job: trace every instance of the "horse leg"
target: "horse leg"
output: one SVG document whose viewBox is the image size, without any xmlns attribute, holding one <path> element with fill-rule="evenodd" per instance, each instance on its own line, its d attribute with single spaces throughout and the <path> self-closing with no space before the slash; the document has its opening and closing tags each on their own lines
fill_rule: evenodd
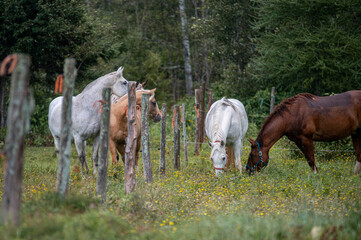
<svg viewBox="0 0 361 240">
<path fill-rule="evenodd" d="M 100 140 L 100 135 L 99 135 L 94 138 L 93 147 L 93 158 L 92 156 L 93 164 L 93 175 L 96 175 L 98 167 L 98 156 Z"/>
<path fill-rule="evenodd" d="M 113 140 L 111 139 L 109 139 L 109 149 L 111 154 L 112 160 L 112 164 L 114 165 L 118 163 L 117 156 L 116 158 L 117 154 L 115 144 Z"/>
<path fill-rule="evenodd" d="M 303 137 L 302 137 L 295 140 L 291 139 L 292 140 L 293 140 L 304 155 L 309 165 L 314 172 L 314 173 L 318 173 L 319 172 L 317 167 L 315 164 L 314 151 L 314 147 L 313 140 L 309 138 Z"/>
<path fill-rule="evenodd" d="M 84 164 L 86 168 L 86 174 L 90 173 L 89 172 L 89 168 L 86 159 L 86 141 L 84 141 L 78 137 L 76 136 L 74 136 L 74 142 L 78 153 L 79 159 L 80 165 L 81 163 L 82 170 L 84 170 Z"/>
<path fill-rule="evenodd" d="M 356 156 L 356 160 L 357 158 L 356 164 L 354 168 L 354 174 L 358 175 L 361 168 L 361 132 L 360 130 L 359 132 L 351 136 L 352 138 L 352 142 L 355 150 Z"/>
<path fill-rule="evenodd" d="M 53 134 L 55 149 L 55 154 L 57 155 L 59 153 L 60 147 L 60 137 L 54 136 Z"/>
<path fill-rule="evenodd" d="M 243 147 L 242 141 L 238 141 L 233 145 L 233 149 L 235 158 L 235 164 L 238 169 L 240 172 L 241 175 L 242 173 L 242 168 L 241 159 L 241 155 Z"/>
<path fill-rule="evenodd" d="M 120 154 L 121 155 L 124 166 L 125 166 L 125 144 L 121 144 L 117 146 L 117 149 Z"/>
</svg>

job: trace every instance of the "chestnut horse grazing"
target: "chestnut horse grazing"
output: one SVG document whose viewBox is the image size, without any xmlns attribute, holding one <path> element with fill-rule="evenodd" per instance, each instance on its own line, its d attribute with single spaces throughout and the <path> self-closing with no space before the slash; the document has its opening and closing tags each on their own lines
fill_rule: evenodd
<svg viewBox="0 0 361 240">
<path fill-rule="evenodd" d="M 118 100 L 118 102 L 114 103 L 111 108 L 110 119 L 110 133 L 109 148 L 111 153 L 113 165 L 118 162 L 117 157 L 117 149 L 122 156 L 123 164 L 125 161 L 125 152 L 126 140 L 128 133 L 127 117 L 128 115 L 128 95 L 125 95 Z M 135 165 L 137 166 L 138 162 L 139 148 L 140 150 L 141 142 L 141 102 L 142 94 L 146 93 L 150 94 L 149 101 L 149 117 L 153 119 L 154 122 L 159 122 L 161 119 L 160 113 L 155 97 L 155 93 L 156 89 L 151 90 L 140 90 L 136 91 L 136 103 L 137 109 L 136 118 L 137 134 L 138 138 L 137 139 L 136 154 Z"/>
<path fill-rule="evenodd" d="M 361 91 L 353 90 L 333 96 L 325 97 L 318 97 L 308 93 L 302 93 L 287 99 L 280 103 L 266 119 L 263 124 L 256 140 L 250 138 L 251 150 L 247 165 L 247 171 L 252 174 L 255 170 L 259 171 L 268 164 L 269 158 L 269 149 L 283 136 L 287 136 L 291 141 L 295 142 L 298 147 L 303 153 L 309 165 L 316 174 L 318 170 L 315 163 L 313 141 L 323 141 L 327 142 L 345 138 L 351 135 L 353 144 L 356 154 L 357 161 L 353 172 L 358 175 L 361 165 Z"/>
</svg>

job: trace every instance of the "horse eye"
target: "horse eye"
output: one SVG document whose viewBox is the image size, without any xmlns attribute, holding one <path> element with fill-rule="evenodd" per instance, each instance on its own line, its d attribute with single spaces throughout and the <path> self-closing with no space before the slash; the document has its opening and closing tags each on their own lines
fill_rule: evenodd
<svg viewBox="0 0 361 240">
<path fill-rule="evenodd" d="M 223 157 L 222 160 L 225 161 L 226 159 L 226 157 Z"/>
<path fill-rule="evenodd" d="M 156 102 L 152 102 L 152 103 L 155 107 L 156 103 Z"/>
<path fill-rule="evenodd" d="M 213 159 L 214 158 L 211 158 L 212 162 L 214 162 Z"/>
<path fill-rule="evenodd" d="M 127 82 L 125 81 L 124 80 L 123 85 L 127 85 Z"/>
</svg>

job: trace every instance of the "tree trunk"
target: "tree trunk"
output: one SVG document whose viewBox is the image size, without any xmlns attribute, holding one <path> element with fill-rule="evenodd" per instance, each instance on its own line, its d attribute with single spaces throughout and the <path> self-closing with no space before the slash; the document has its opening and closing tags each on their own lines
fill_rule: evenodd
<svg viewBox="0 0 361 240">
<path fill-rule="evenodd" d="M 17 225 L 20 223 L 20 213 L 22 182 L 23 162 L 24 138 L 26 133 L 30 127 L 30 117 L 35 105 L 31 91 L 28 89 L 30 58 L 29 56 L 21 54 L 17 54 L 18 61 L 11 79 L 10 101 L 8 115 L 5 151 L 7 161 L 6 166 L 4 194 L 2 204 L 2 220 L 4 224 L 11 223 Z"/>
<path fill-rule="evenodd" d="M 135 190 L 135 160 L 137 140 L 137 133 L 136 128 L 137 130 L 136 115 L 136 91 L 135 93 L 136 86 L 136 82 L 128 82 L 128 122 L 127 120 L 128 128 L 128 135 L 126 140 L 125 159 L 125 191 L 127 195 Z"/>
<path fill-rule="evenodd" d="M 190 51 L 190 47 L 188 34 L 187 23 L 187 19 L 185 11 L 185 4 L 184 0 L 179 0 L 180 16 L 181 17 L 182 33 L 183 42 L 184 52 L 183 50 L 184 57 L 185 75 L 186 93 L 191 96 L 193 95 L 193 90 L 192 73 L 191 64 Z"/>
<path fill-rule="evenodd" d="M 104 88 L 102 94 L 103 101 L 102 106 L 102 111 L 100 127 L 99 154 L 99 162 L 97 182 L 97 196 L 101 198 L 101 202 L 103 203 L 106 201 L 107 185 L 108 163 L 109 141 L 110 122 L 111 92 L 111 88 Z"/>
<path fill-rule="evenodd" d="M 76 66 L 76 60 L 71 58 L 66 58 L 64 66 L 64 87 L 62 109 L 61 133 L 60 142 L 60 147 L 58 157 L 58 170 L 57 181 L 56 185 L 57 191 L 61 196 L 64 196 L 68 189 L 68 184 L 70 172 L 70 154 L 71 142 L 72 134 L 71 136 L 72 120 L 72 101 L 74 84 L 77 73 Z"/>
</svg>

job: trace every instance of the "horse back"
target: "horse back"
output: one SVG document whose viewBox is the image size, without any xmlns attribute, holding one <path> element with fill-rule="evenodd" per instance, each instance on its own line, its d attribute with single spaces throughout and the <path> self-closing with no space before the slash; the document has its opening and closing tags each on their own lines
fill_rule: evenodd
<svg viewBox="0 0 361 240">
<path fill-rule="evenodd" d="M 298 101 L 298 103 L 293 110 L 290 115 L 293 119 L 293 124 L 290 124 L 294 131 L 307 135 L 312 136 L 313 139 L 317 141 L 331 141 L 344 138 L 354 133 L 361 125 L 361 91 L 351 91 L 332 96 L 322 97 L 303 98 L 303 101 Z"/>
</svg>

